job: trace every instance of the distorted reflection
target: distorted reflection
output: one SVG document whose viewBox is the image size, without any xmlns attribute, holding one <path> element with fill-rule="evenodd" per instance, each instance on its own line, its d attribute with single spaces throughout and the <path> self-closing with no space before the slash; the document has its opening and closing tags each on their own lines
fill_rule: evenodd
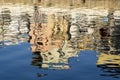
<svg viewBox="0 0 120 80">
<path fill-rule="evenodd" d="M 101 53 L 98 59 L 97 63 L 97 67 L 102 69 L 100 70 L 104 72 L 99 75 L 103 76 L 110 76 L 115 78 L 119 78 L 120 76 L 120 55 L 112 54 L 108 53 L 110 54 L 102 53 Z M 115 53 L 116 53 L 116 52 L 115 51 Z"/>
<path fill-rule="evenodd" d="M 20 11 L 22 12 L 15 11 L 17 12 L 14 11 L 14 7 L 9 8 L 8 6 L 3 6 L 3 7 L 0 11 L 0 47 L 4 47 L 2 46 L 17 44 L 23 42 L 27 42 L 29 39 L 29 37 L 27 33 L 28 33 L 29 29 L 29 23 L 30 25 L 29 17 L 28 13 L 24 12 Z"/>
<path fill-rule="evenodd" d="M 34 14 L 32 18 L 30 29 L 31 29 L 29 33 L 31 37 L 30 43 L 32 44 L 31 48 L 33 53 L 37 54 L 33 59 L 32 64 L 35 65 L 40 66 L 40 68 L 55 69 L 68 69 L 70 68 L 69 63 L 69 58 L 73 57 L 77 57 L 78 55 L 79 50 L 89 49 L 93 50 L 94 47 L 95 49 L 93 38 L 94 40 L 93 32 L 94 34 L 95 22 L 90 21 L 85 13 L 81 14 L 80 12 L 74 13 L 69 13 L 69 11 L 68 10 L 64 10 L 60 11 L 59 8 L 56 12 L 56 9 L 50 9 L 54 11 L 48 14 L 44 9 L 43 9 L 37 6 L 35 6 L 34 9 Z M 42 18 L 43 17 L 45 18 Z"/>
<path fill-rule="evenodd" d="M 103 73 L 99 75 L 104 76 L 110 76 L 115 78 L 119 78 L 120 76 L 120 50 L 119 43 L 119 39 L 118 39 L 120 34 L 119 29 L 119 25 L 120 27 L 118 20 L 119 19 L 115 19 L 113 13 L 114 12 L 110 12 L 108 15 L 108 20 L 109 18 L 108 25 L 109 23 L 109 28 L 105 27 L 100 29 L 101 37 L 100 43 L 101 47 L 100 45 L 101 49 L 100 47 L 101 54 L 100 54 L 97 62 L 97 66 L 103 71 Z"/>
<path fill-rule="evenodd" d="M 78 51 L 76 49 L 69 47 L 72 45 L 66 41 L 63 43 L 63 47 L 59 48 L 55 48 L 49 51 L 45 52 L 40 52 L 42 53 L 37 52 L 35 53 L 35 57 L 33 57 L 33 59 L 32 64 L 35 65 L 42 67 L 40 68 L 44 68 L 47 69 L 45 68 L 50 69 L 69 69 L 70 68 L 69 63 L 69 58 L 72 57 L 76 57 L 78 55 Z"/>
<path fill-rule="evenodd" d="M 86 9 L 86 11 L 81 9 L 80 11 L 78 10 L 72 9 L 74 10 L 69 10 L 63 9 L 63 10 L 50 8 L 46 9 L 42 8 L 38 6 L 34 6 L 34 14 L 31 19 L 31 23 L 29 35 L 31 36 L 30 43 L 32 44 L 31 48 L 33 53 L 34 53 L 34 56 L 32 60 L 32 65 L 39 66 L 40 68 L 47 69 L 70 69 L 71 67 L 69 64 L 69 58 L 78 56 L 78 52 L 82 50 L 95 50 L 101 53 L 98 56 L 98 60 L 96 64 L 103 72 L 102 76 L 106 76 L 119 77 L 120 73 L 119 75 L 120 69 L 119 71 L 120 65 L 120 53 L 119 40 L 119 36 L 120 32 L 119 31 L 120 21 L 119 17 L 114 10 L 106 11 L 107 10 L 102 11 L 90 10 L 90 11 Z M 92 14 L 89 12 L 93 11 L 93 13 Z M 47 12 L 52 11 L 49 13 Z"/>
<path fill-rule="evenodd" d="M 78 53 L 77 47 L 74 47 L 69 39 L 70 39 L 69 36 L 68 27 L 70 22 L 69 21 L 69 14 L 65 13 L 59 12 L 48 14 L 40 10 L 35 6 L 35 10 L 33 18 L 34 18 L 34 22 L 31 25 L 31 29 L 30 33 L 29 33 L 32 38 L 30 41 L 31 44 L 34 44 L 31 47 L 32 51 L 36 54 L 37 54 L 33 59 L 32 63 L 33 65 L 37 65 L 41 67 L 41 68 L 58 69 L 68 69 L 70 68 L 68 59 L 77 55 Z M 39 13 L 41 14 L 38 14 Z M 43 17 L 45 18 L 42 18 Z"/>
<path fill-rule="evenodd" d="M 0 9 L 0 48 L 5 46 L 17 44 L 24 42 L 30 42 L 33 55 L 31 63 L 32 65 L 37 66 L 41 69 L 63 70 L 67 70 L 71 69 L 73 65 L 70 65 L 70 61 L 69 59 L 73 57 L 79 57 L 80 53 L 80 51 L 87 50 L 94 50 L 100 54 L 94 54 L 96 55 L 98 59 L 96 62 L 95 66 L 96 66 L 101 70 L 100 75 L 103 76 L 107 76 L 115 78 L 120 78 L 120 39 L 119 41 L 120 35 L 120 11 L 109 9 L 111 10 L 100 9 L 74 8 L 72 8 L 73 4 L 71 2 L 70 8 L 65 8 L 49 7 L 45 7 L 39 6 L 35 3 L 34 6 L 26 5 L 17 6 L 9 5 L 2 6 Z M 37 73 L 38 77 L 41 77 L 49 75 L 45 73 L 46 74 Z M 51 6 L 54 4 L 49 1 L 49 2 L 44 5 Z M 82 0 L 83 5 L 86 5 L 86 0 Z M 40 3 L 40 2 L 44 2 L 44 0 L 34 0 L 36 1 Z M 34 2 L 31 0 L 30 3 Z"/>
</svg>

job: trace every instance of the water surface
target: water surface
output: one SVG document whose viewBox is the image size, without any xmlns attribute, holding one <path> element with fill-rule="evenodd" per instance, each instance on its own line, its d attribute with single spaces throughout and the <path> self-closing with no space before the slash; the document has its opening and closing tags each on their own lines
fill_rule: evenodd
<svg viewBox="0 0 120 80">
<path fill-rule="evenodd" d="M 0 70 L 0 79 L 3 80 L 120 80 L 120 56 L 119 37 L 119 27 L 120 22 L 119 15 L 116 14 L 120 11 L 114 11 L 114 15 L 106 10 L 102 9 L 66 9 L 50 7 L 45 8 L 40 6 L 22 5 L 14 5 L 8 4 L 10 5 L 1 5 L 0 12 L 0 65 L 1 63 Z"/>
</svg>

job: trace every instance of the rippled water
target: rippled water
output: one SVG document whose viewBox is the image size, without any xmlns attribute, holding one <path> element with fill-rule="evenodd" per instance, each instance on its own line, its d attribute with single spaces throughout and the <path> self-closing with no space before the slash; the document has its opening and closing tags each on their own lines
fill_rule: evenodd
<svg viewBox="0 0 120 80">
<path fill-rule="evenodd" d="M 120 16 L 118 11 L 110 12 L 104 9 L 66 9 L 50 7 L 46 7 L 25 5 L 14 5 L 8 4 L 10 5 L 0 5 L 0 62 L 0 79 L 3 80 L 60 80 L 120 80 L 120 55 L 119 38 Z"/>
</svg>

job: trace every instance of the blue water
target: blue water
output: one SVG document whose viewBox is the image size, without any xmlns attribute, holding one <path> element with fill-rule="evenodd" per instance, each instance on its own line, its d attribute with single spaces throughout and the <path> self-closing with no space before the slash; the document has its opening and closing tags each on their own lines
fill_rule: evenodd
<svg viewBox="0 0 120 80">
<path fill-rule="evenodd" d="M 98 67 L 97 69 L 96 62 L 97 61 L 96 52 L 94 51 L 80 51 L 79 56 L 77 58 L 73 58 L 69 59 L 69 64 L 71 67 L 71 69 L 65 70 L 56 70 L 42 69 L 36 66 L 31 65 L 33 55 L 30 49 L 30 44 L 28 43 L 20 43 L 22 44 L 8 46 L 1 48 L 0 49 L 0 80 L 119 80 L 120 78 L 113 78 L 110 76 L 100 76 L 101 73 L 103 73 Z"/>
</svg>

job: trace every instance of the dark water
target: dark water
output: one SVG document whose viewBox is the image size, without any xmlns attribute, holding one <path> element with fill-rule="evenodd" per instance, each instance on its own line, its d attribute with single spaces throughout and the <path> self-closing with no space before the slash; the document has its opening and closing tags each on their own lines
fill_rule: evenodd
<svg viewBox="0 0 120 80">
<path fill-rule="evenodd" d="M 21 5 L 2 5 L 0 9 L 0 70 L 0 80 L 120 80 L 120 48 L 119 41 L 120 33 L 119 29 L 120 25 L 120 21 L 119 16 L 116 16 L 103 10 L 104 12 L 99 12 L 100 10 L 96 10 L 84 9 L 79 11 L 73 9 L 73 11 L 55 8 L 43 8 L 39 6 Z M 93 14 L 98 11 L 101 15 Z M 92 14 L 88 13 L 89 11 L 93 11 Z"/>
</svg>

